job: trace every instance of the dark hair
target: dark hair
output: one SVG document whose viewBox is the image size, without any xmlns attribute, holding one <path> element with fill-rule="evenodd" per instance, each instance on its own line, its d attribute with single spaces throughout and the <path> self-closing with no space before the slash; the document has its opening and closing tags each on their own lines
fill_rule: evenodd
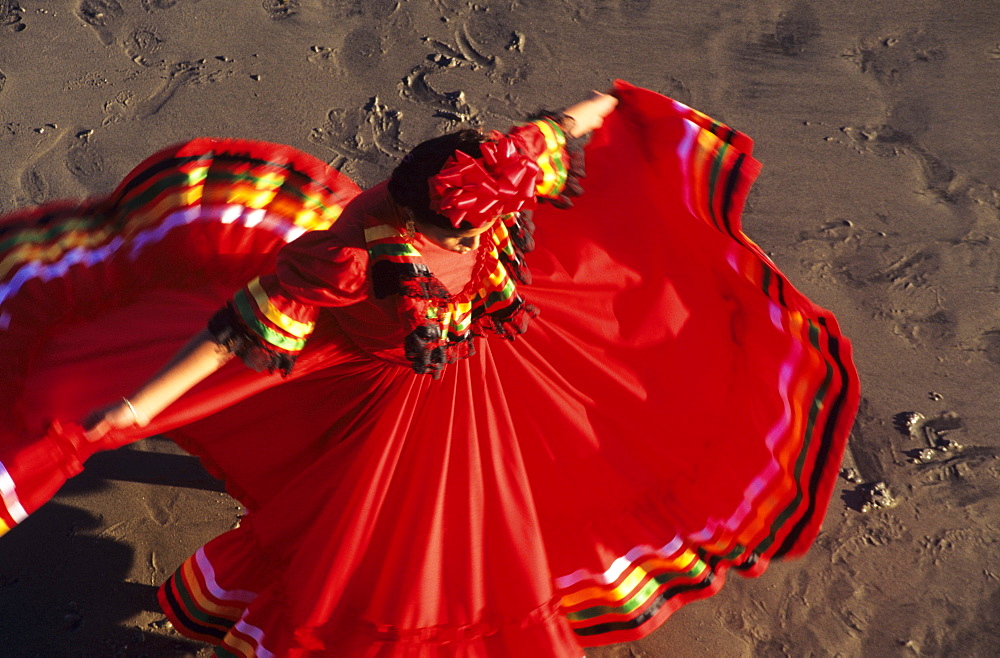
<svg viewBox="0 0 1000 658">
<path fill-rule="evenodd" d="M 487 141 L 487 137 L 477 130 L 466 129 L 422 142 L 411 151 L 394 170 L 388 182 L 388 190 L 393 200 L 398 204 L 411 210 L 418 221 L 453 230 L 454 226 L 448 218 L 430 210 L 429 185 L 428 180 L 439 172 L 455 151 L 461 151 L 473 157 L 482 157 L 480 145 Z M 463 222 L 458 230 L 468 230 L 474 228 L 469 222 Z"/>
</svg>

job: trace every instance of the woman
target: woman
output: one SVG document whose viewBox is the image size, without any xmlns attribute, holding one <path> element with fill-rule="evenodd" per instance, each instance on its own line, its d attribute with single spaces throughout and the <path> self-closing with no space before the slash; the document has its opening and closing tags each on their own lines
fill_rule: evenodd
<svg viewBox="0 0 1000 658">
<path fill-rule="evenodd" d="M 739 208 L 757 169 L 748 138 L 670 100 L 619 82 L 614 97 L 601 94 L 485 142 L 467 132 L 427 142 L 405 159 L 390 181 L 364 193 L 322 164 L 282 147 L 206 140 L 164 151 L 140 166 L 109 199 L 83 208 L 54 208 L 6 220 L 10 241 L 39 248 L 18 254 L 6 283 L 4 357 L 24 362 L 4 402 L 11 419 L 2 442 L 4 522 L 9 527 L 42 503 L 89 453 L 162 431 L 200 457 L 250 511 L 243 524 L 199 549 L 160 590 L 161 605 L 181 632 L 217 644 L 219 655 L 580 655 L 580 647 L 643 637 L 683 603 L 715 592 L 729 566 L 758 575 L 772 557 L 803 552 L 818 530 L 857 402 L 857 380 L 834 319 L 795 291 L 739 229 Z M 538 208 L 536 250 L 529 215 L 537 196 L 567 207 L 566 195 L 578 191 L 568 140 L 602 126 L 589 143 L 587 191 L 571 210 Z M 147 365 L 210 314 L 209 327 L 152 379 Z M 75 217 L 101 217 L 87 226 L 88 247 L 73 256 L 65 226 Z M 132 389 L 130 396 L 91 416 L 87 433 L 64 419 L 84 416 L 87 406 Z M 62 358 L 94 343 L 107 346 L 85 373 Z M 56 306 L 68 321 L 39 338 L 36 334 Z M 86 297 L 95 288 L 125 291 L 113 300 Z M 128 374 L 111 367 L 118 357 L 129 359 Z M 228 359 L 231 353 L 267 375 Z"/>
</svg>

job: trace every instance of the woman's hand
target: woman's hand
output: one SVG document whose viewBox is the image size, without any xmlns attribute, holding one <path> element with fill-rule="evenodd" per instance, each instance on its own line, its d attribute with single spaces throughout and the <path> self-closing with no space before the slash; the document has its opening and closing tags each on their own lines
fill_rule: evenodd
<svg viewBox="0 0 1000 658">
<path fill-rule="evenodd" d="M 203 330 L 173 357 L 168 364 L 128 398 L 94 411 L 83 422 L 86 438 L 90 441 L 98 441 L 112 430 L 147 426 L 150 421 L 192 387 L 217 370 L 234 355 L 218 344 L 207 330 Z"/>
<path fill-rule="evenodd" d="M 563 113 L 574 120 L 569 130 L 570 135 L 574 137 L 580 137 L 600 127 L 603 123 L 604 118 L 614 110 L 618 103 L 618 99 L 611 95 L 596 91 L 592 91 L 589 97 L 564 109 Z"/>
<path fill-rule="evenodd" d="M 120 401 L 94 411 L 83 421 L 84 433 L 87 440 L 93 442 L 100 440 L 111 430 L 125 429 L 135 427 L 144 427 L 149 424 L 150 418 L 131 402 L 124 398 Z"/>
</svg>

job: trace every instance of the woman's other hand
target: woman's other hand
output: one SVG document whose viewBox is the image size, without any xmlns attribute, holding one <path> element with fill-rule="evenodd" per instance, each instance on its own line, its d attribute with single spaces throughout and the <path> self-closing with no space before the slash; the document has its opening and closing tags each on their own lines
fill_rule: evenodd
<svg viewBox="0 0 1000 658">
<path fill-rule="evenodd" d="M 592 91 L 589 97 L 564 109 L 563 113 L 574 120 L 569 130 L 571 136 L 580 137 L 600 127 L 603 123 L 604 118 L 614 110 L 618 103 L 618 99 L 611 95 L 596 91 Z"/>
</svg>

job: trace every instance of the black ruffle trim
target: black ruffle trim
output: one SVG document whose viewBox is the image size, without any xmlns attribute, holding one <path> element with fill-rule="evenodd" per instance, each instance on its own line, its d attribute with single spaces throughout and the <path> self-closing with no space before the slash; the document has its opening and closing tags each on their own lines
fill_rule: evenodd
<svg viewBox="0 0 1000 658">
<path fill-rule="evenodd" d="M 474 339 L 476 335 L 471 332 L 459 341 L 451 342 L 440 342 L 440 328 L 434 324 L 426 324 L 418 327 L 406 336 L 404 343 L 404 353 L 415 373 L 420 374 L 430 374 L 433 379 L 439 379 L 445 365 L 475 355 Z"/>
<path fill-rule="evenodd" d="M 424 264 L 402 263 L 383 260 L 375 263 L 371 269 L 371 274 L 374 293 L 377 299 L 383 299 L 391 295 L 399 295 L 412 298 L 423 299 L 437 299 L 450 297 L 450 293 L 432 274 Z"/>
<path fill-rule="evenodd" d="M 284 378 L 291 373 L 296 359 L 295 355 L 274 351 L 258 336 L 244 324 L 230 303 L 215 313 L 209 321 L 208 328 L 216 343 L 238 357 L 249 367 L 258 372 L 280 372 Z"/>
<path fill-rule="evenodd" d="M 524 299 L 518 296 L 517 301 L 501 311 L 490 314 L 485 314 L 477 318 L 474 322 L 476 333 L 492 332 L 505 339 L 513 341 L 517 335 L 525 333 L 531 320 L 539 315 L 539 310 L 535 305 L 526 303 Z"/>
</svg>

